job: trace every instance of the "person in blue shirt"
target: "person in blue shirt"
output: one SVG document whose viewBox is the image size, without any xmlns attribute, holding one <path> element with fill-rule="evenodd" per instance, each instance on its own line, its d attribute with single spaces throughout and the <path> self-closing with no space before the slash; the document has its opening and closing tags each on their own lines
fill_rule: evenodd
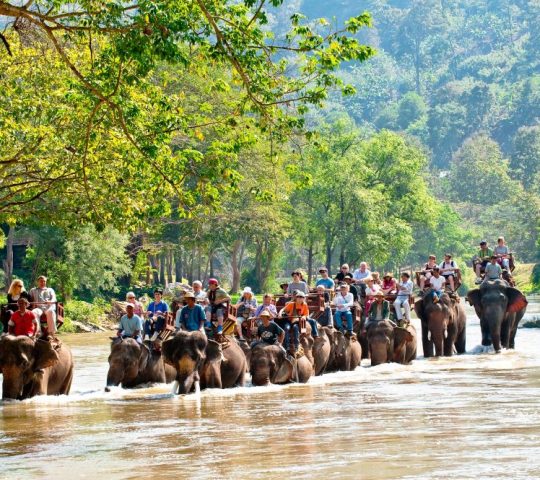
<svg viewBox="0 0 540 480">
<path fill-rule="evenodd" d="M 183 308 L 178 311 L 176 316 L 175 325 L 176 331 L 180 330 L 191 331 L 196 331 L 198 330 L 205 333 L 204 328 L 206 317 L 204 309 L 201 305 L 196 303 L 196 299 L 194 293 L 190 292 L 186 292 L 183 297 L 186 304 Z"/>
<path fill-rule="evenodd" d="M 317 280 L 316 285 L 316 287 L 320 285 L 324 286 L 325 289 L 330 290 L 334 290 L 335 288 L 335 283 L 333 279 L 329 277 L 327 268 L 322 266 L 319 270 L 320 275 L 321 273 L 321 278 Z"/>
<path fill-rule="evenodd" d="M 142 320 L 139 316 L 134 314 L 134 305 L 129 302 L 126 306 L 126 314 L 121 317 L 120 324 L 117 332 L 117 336 L 123 338 L 134 338 L 138 343 L 142 343 L 142 336 L 143 324 Z"/>
<path fill-rule="evenodd" d="M 163 290 L 158 288 L 154 290 L 154 301 L 148 305 L 146 313 L 147 318 L 144 324 L 145 341 L 156 341 L 159 335 L 165 329 L 165 318 L 169 310 L 168 304 L 162 300 Z"/>
</svg>

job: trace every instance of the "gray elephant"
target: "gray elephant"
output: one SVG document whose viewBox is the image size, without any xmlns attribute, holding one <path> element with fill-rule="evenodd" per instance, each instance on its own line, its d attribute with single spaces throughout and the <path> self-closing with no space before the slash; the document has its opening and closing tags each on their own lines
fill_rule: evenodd
<svg viewBox="0 0 540 480">
<path fill-rule="evenodd" d="M 314 338 L 309 334 L 302 334 L 300 337 L 300 344 L 313 367 L 314 375 L 318 376 L 324 373 L 331 354 L 331 343 L 328 334 L 331 329 L 327 327 L 319 327 L 319 335 Z"/>
<path fill-rule="evenodd" d="M 0 338 L 0 373 L 3 373 L 3 399 L 24 399 L 39 395 L 52 395 L 69 394 L 73 375 L 73 362 L 70 348 L 61 342 L 55 343 L 42 339 L 34 340 L 24 336 L 16 336 L 8 335 Z"/>
<path fill-rule="evenodd" d="M 335 329 L 330 329 L 326 332 L 329 338 L 331 346 L 331 351 L 326 370 L 327 372 L 340 371 L 350 371 L 355 370 L 356 367 L 359 366 L 362 358 L 362 348 L 356 335 L 350 337 Z"/>
<path fill-rule="evenodd" d="M 296 359 L 291 358 L 282 347 L 278 345 L 272 345 L 261 343 L 255 346 L 252 350 L 251 356 L 250 369 L 253 385 L 260 386 L 271 384 L 283 384 L 293 382 L 306 383 L 313 374 L 313 366 L 308 357 L 304 355 Z"/>
<path fill-rule="evenodd" d="M 484 281 L 480 287 L 469 291 L 467 295 L 468 302 L 474 306 L 476 313 L 480 320 L 482 336 L 482 345 L 487 347 L 492 344 L 496 352 L 500 352 L 501 347 L 513 349 L 518 325 L 525 313 L 528 302 L 523 293 L 503 280 Z"/>
<path fill-rule="evenodd" d="M 395 327 L 394 331 L 393 362 L 403 364 L 408 364 L 417 358 L 417 335 L 416 330 L 413 325 L 409 325 L 405 328 Z"/>
<path fill-rule="evenodd" d="M 459 354 L 465 353 L 466 349 L 466 314 L 463 306 L 458 297 L 452 297 L 446 293 L 442 294 L 438 302 L 434 303 L 431 291 L 428 291 L 423 298 L 416 301 L 414 306 L 417 316 L 421 320 L 423 349 L 425 358 L 435 356 L 453 356 L 454 350 Z"/>
<path fill-rule="evenodd" d="M 120 384 L 125 388 L 132 388 L 145 383 L 171 383 L 176 377 L 176 370 L 169 365 L 164 364 L 163 360 L 161 355 L 150 351 L 146 345 L 142 345 L 132 338 L 121 339 L 116 337 L 111 344 L 111 352 L 108 358 L 109 368 L 107 376 L 106 391 L 109 391 L 111 386 L 119 386 Z"/>
<path fill-rule="evenodd" d="M 387 320 L 383 320 L 376 323 L 371 322 L 367 328 L 367 339 L 369 351 L 369 356 L 371 359 L 371 365 L 374 366 L 385 363 L 391 362 L 393 358 L 394 344 L 394 324 Z"/>
<path fill-rule="evenodd" d="M 174 367 L 176 371 L 176 379 L 178 383 L 178 393 L 185 394 L 192 392 L 200 382 L 200 389 L 211 388 L 229 388 L 237 386 L 244 386 L 244 380 L 247 367 L 246 357 L 242 349 L 232 337 L 228 337 L 228 343 L 224 346 L 213 340 L 208 340 L 204 333 L 197 331 L 190 332 L 180 331 L 173 337 L 162 344 L 162 351 L 164 362 Z"/>
</svg>

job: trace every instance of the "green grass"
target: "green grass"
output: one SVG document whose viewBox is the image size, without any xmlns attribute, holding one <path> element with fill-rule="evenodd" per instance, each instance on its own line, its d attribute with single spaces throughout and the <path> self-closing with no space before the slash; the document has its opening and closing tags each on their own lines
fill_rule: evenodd
<svg viewBox="0 0 540 480">
<path fill-rule="evenodd" d="M 527 263 L 525 264 L 517 264 L 513 274 L 516 283 L 516 287 L 526 294 L 535 293 L 540 292 L 539 287 L 532 282 L 532 274 L 535 263 Z"/>
</svg>

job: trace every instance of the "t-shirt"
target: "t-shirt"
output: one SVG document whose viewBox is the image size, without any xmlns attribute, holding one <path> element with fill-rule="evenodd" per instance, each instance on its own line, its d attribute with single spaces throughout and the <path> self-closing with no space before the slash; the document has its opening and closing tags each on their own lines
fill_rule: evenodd
<svg viewBox="0 0 540 480">
<path fill-rule="evenodd" d="M 252 308 L 257 308 L 257 301 L 255 297 L 253 297 L 249 300 L 245 299 L 241 299 L 238 305 L 237 311 L 237 315 L 238 317 L 242 317 L 246 308 L 249 310 L 250 306 Z"/>
<path fill-rule="evenodd" d="M 502 274 L 502 270 L 501 266 L 497 263 L 493 264 L 492 263 L 488 263 L 485 268 L 485 276 L 486 278 L 491 280 L 500 278 L 501 274 Z"/>
<path fill-rule="evenodd" d="M 275 323 L 271 321 L 268 326 L 261 325 L 258 327 L 257 334 L 260 339 L 264 342 L 269 344 L 273 344 L 277 343 L 280 335 L 284 333 L 284 330 Z"/>
<path fill-rule="evenodd" d="M 275 317 L 277 316 L 277 312 L 276 307 L 274 304 L 265 305 L 264 303 L 257 307 L 254 316 L 258 318 L 263 311 L 267 310 Z"/>
<path fill-rule="evenodd" d="M 509 250 L 507 246 L 505 245 L 501 246 L 496 246 L 494 249 L 494 254 L 499 255 L 507 255 L 509 254 Z"/>
<path fill-rule="evenodd" d="M 443 288 L 443 284 L 445 283 L 445 279 L 442 275 L 437 278 L 434 276 L 432 276 L 429 281 L 432 288 L 437 291 L 441 291 Z"/>
<path fill-rule="evenodd" d="M 334 289 L 335 286 L 335 282 L 330 278 L 321 278 L 316 282 L 316 286 L 322 285 L 327 289 Z"/>
<path fill-rule="evenodd" d="M 449 262 L 442 261 L 438 268 L 441 270 L 441 274 L 444 276 L 455 275 L 455 271 L 454 270 L 444 271 L 446 269 L 457 269 L 458 267 L 456 263 L 452 260 Z"/>
<path fill-rule="evenodd" d="M 285 313 L 290 316 L 296 315 L 297 316 L 308 316 L 309 314 L 309 309 L 307 305 L 308 304 L 303 303 L 303 304 L 299 306 L 294 302 L 288 302 L 284 308 Z M 295 312 L 296 309 L 296 314 Z"/>
<path fill-rule="evenodd" d="M 152 302 L 148 305 L 147 309 L 148 313 L 149 311 L 152 315 L 159 312 L 163 313 L 168 312 L 169 308 L 167 303 L 163 301 L 161 301 L 157 304 L 154 302 Z"/>
<path fill-rule="evenodd" d="M 30 294 L 33 303 L 32 308 L 40 308 L 45 310 L 48 309 L 54 310 L 56 305 L 47 304 L 47 302 L 56 302 L 56 297 L 55 293 L 53 289 L 48 287 L 42 288 L 35 287 L 30 290 Z"/>
<path fill-rule="evenodd" d="M 482 259 L 491 257 L 493 253 L 491 249 L 487 248 L 486 250 L 479 250 L 477 254 L 477 257 L 482 258 Z"/>
<path fill-rule="evenodd" d="M 195 331 L 200 329 L 201 325 L 206 319 L 204 310 L 202 306 L 196 303 L 192 309 L 186 305 L 182 309 L 178 311 L 176 315 L 175 326 L 178 329 L 182 328 L 188 331 Z"/>
<path fill-rule="evenodd" d="M 307 294 L 309 293 L 309 289 L 305 281 L 301 281 L 299 282 L 292 282 L 288 284 L 287 293 L 292 295 L 294 291 L 301 291 Z"/>
<path fill-rule="evenodd" d="M 368 277 L 371 276 L 371 271 L 367 269 L 363 272 L 359 269 L 356 269 L 353 273 L 353 278 L 355 281 L 359 281 L 363 280 Z"/>
<path fill-rule="evenodd" d="M 368 296 L 373 296 L 378 292 L 382 289 L 381 288 L 379 285 L 375 284 L 373 284 L 372 287 L 366 287 L 365 291 L 365 295 Z"/>
<path fill-rule="evenodd" d="M 35 314 L 31 311 L 27 309 L 23 316 L 18 310 L 13 313 L 9 321 L 9 325 L 14 327 L 13 331 L 14 335 L 18 335 L 33 336 L 37 330 L 37 320 Z"/>
<path fill-rule="evenodd" d="M 142 320 L 139 316 L 134 314 L 130 319 L 127 314 L 122 316 L 120 321 L 119 330 L 121 330 L 124 335 L 131 336 L 137 331 L 142 332 L 143 328 L 143 324 Z"/>
<path fill-rule="evenodd" d="M 133 312 L 135 315 L 142 316 L 144 313 L 144 308 L 142 304 L 139 301 L 135 300 L 134 303 L 130 302 L 127 303 L 133 305 Z"/>
</svg>

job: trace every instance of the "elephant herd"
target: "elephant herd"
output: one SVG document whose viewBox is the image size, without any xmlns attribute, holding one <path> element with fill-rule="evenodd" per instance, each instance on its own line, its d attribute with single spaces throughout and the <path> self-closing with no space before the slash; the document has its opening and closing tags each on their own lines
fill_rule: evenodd
<svg viewBox="0 0 540 480">
<path fill-rule="evenodd" d="M 132 339 L 116 339 L 111 346 L 106 385 L 106 392 L 115 385 L 129 388 L 148 383 L 168 383 L 176 381 L 176 393 L 187 394 L 201 388 L 228 388 L 244 385 L 246 373 L 250 372 L 252 385 L 283 384 L 292 382 L 305 383 L 311 376 L 336 371 L 353 371 L 360 363 L 362 358 L 371 358 L 371 365 L 392 362 L 407 364 L 416 358 L 416 332 L 412 324 L 403 329 L 386 320 L 369 324 L 367 330 L 360 324 L 357 329 L 357 336 L 350 337 L 332 328 L 320 327 L 319 337 L 312 337 L 309 331 L 300 338 L 302 355 L 292 359 L 279 345 L 257 344 L 252 348 L 231 338 L 224 344 L 217 343 L 200 332 L 178 332 L 175 336 L 163 343 L 161 355 Z M 38 395 L 68 394 L 73 376 L 73 360 L 69 347 L 61 342 L 33 339 L 8 335 L 0 338 L 0 371 L 3 375 L 3 399 L 23 399 Z M 526 310 L 527 300 L 521 292 L 501 280 L 485 282 L 468 293 L 467 300 L 474 308 L 480 320 L 483 347 L 492 346 L 497 353 L 503 348 L 513 348 L 517 327 Z M 466 331 L 466 317 L 464 307 L 460 299 L 444 293 L 436 304 L 428 293 L 415 302 L 415 311 L 421 322 L 424 357 L 459 354 L 465 353 Z"/>
</svg>

